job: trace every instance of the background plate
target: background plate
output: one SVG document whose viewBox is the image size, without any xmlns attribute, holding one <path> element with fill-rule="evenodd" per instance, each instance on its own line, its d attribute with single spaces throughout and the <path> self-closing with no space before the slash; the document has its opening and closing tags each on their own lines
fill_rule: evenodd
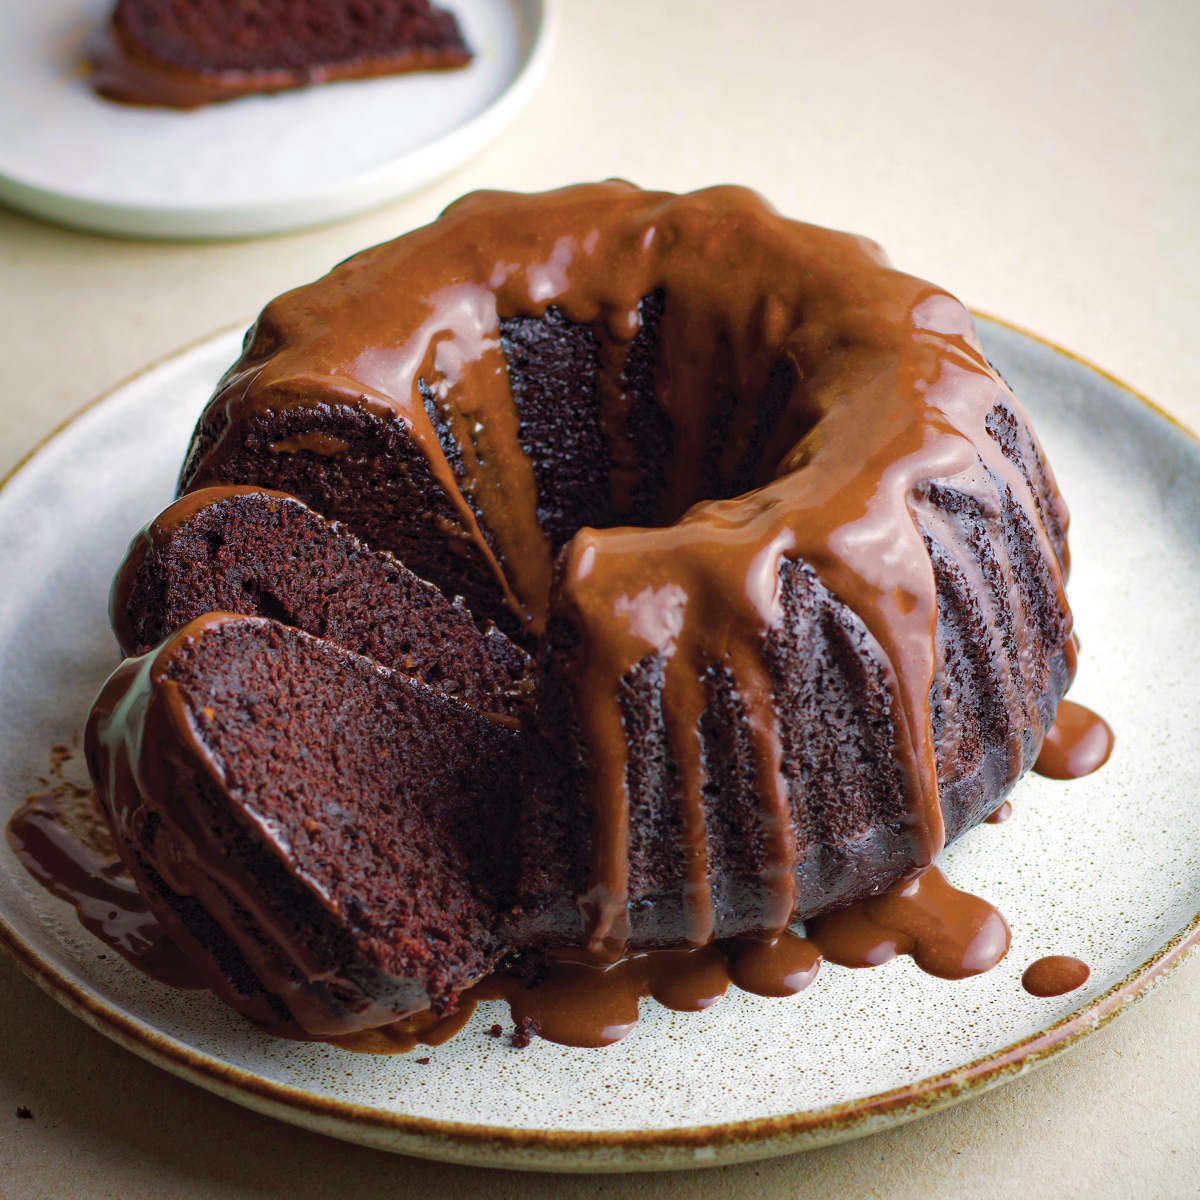
<svg viewBox="0 0 1200 1200">
<path fill-rule="evenodd" d="M 555 0 L 448 0 L 476 57 L 466 69 L 342 83 L 268 96 L 255 96 L 185 112 L 113 104 L 92 93 L 83 66 L 85 44 L 112 8 L 112 0 L 22 0 L 0 5 L 0 201 L 68 225 L 138 237 L 209 238 L 262 235 L 334 220 L 379 205 L 433 181 L 480 151 L 515 117 L 543 76 L 555 35 Z"/>
<path fill-rule="evenodd" d="M 986 319 L 980 329 L 989 352 L 1029 409 L 1072 507 L 1073 601 L 1083 648 L 1073 697 L 1102 711 L 1117 731 L 1117 750 L 1103 772 L 1068 784 L 1029 777 L 1016 790 L 1012 821 L 972 831 L 944 856 L 948 877 L 1000 904 L 1014 930 L 1012 950 L 996 970 L 957 984 L 930 978 L 904 959 L 865 973 L 827 966 L 800 997 L 775 1001 L 732 992 L 704 1014 L 679 1014 L 645 1001 L 642 1022 L 626 1040 L 605 1050 L 578 1050 L 538 1041 L 522 1052 L 485 1033 L 507 1011 L 484 1004 L 459 1038 L 416 1056 L 377 1058 L 263 1036 L 206 994 L 180 992 L 150 982 L 87 936 L 69 908 L 38 888 L 9 853 L 0 851 L 0 940 L 43 986 L 86 1020 L 145 1057 L 240 1103 L 320 1131 L 398 1151 L 483 1165 L 589 1170 L 704 1165 L 781 1153 L 883 1128 L 996 1084 L 1078 1039 L 1139 995 L 1195 942 L 1200 893 L 1200 756 L 1194 733 L 1200 713 L 1200 677 L 1192 648 L 1200 603 L 1200 444 L 1126 388 L 1063 352 Z M 151 369 L 78 416 L 15 474 L 0 493 L 0 557 L 7 583 L 0 596 L 0 815 L 6 818 L 45 770 L 47 749 L 80 729 L 91 697 L 117 656 L 104 616 L 109 579 L 132 533 L 169 501 L 188 435 L 213 383 L 241 346 L 239 330 L 220 335 Z M 1018 982 L 1027 963 L 1051 952 L 1079 955 L 1093 967 L 1086 987 L 1056 999 L 1032 999 Z"/>
</svg>

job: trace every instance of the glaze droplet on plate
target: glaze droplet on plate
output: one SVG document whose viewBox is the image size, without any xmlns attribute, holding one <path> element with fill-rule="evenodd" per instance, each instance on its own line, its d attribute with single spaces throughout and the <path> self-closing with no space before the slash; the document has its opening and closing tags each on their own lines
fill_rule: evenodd
<svg viewBox="0 0 1200 1200">
<path fill-rule="evenodd" d="M 1077 958 L 1066 956 L 1048 956 L 1036 960 L 1027 968 L 1022 977 L 1022 985 L 1027 992 L 1037 997 L 1052 997 L 1065 994 L 1082 986 L 1090 976 L 1090 966 Z"/>
<path fill-rule="evenodd" d="M 1100 716 L 1083 706 L 1064 699 L 1059 706 L 1054 724 L 1048 732 L 1034 768 L 1038 774 L 1048 778 L 1067 780 L 1080 778 L 1098 770 L 1108 759 L 1114 746 L 1114 736 L 1110 727 Z"/>
</svg>

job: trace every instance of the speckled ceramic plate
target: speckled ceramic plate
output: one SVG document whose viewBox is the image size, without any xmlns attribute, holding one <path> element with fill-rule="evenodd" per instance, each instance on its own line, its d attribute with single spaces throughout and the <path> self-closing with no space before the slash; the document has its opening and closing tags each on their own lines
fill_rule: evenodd
<svg viewBox="0 0 1200 1200">
<path fill-rule="evenodd" d="M 113 104 L 94 95 L 86 81 L 83 60 L 87 41 L 112 9 L 114 0 L 13 0 L 0 4 L 0 202 L 73 226 L 134 237 L 203 238 L 257 236 L 336 220 L 395 199 L 453 170 L 498 136 L 530 98 L 547 66 L 556 28 L 556 0 L 448 0 L 476 57 L 465 69 L 342 83 L 267 96 L 253 96 L 188 112 Z"/>
<path fill-rule="evenodd" d="M 1074 697 L 1104 712 L 1117 732 L 1117 751 L 1103 772 L 1068 784 L 1029 777 L 1016 789 L 1012 821 L 972 831 L 945 856 L 948 877 L 998 903 L 1014 930 L 1009 956 L 989 974 L 956 984 L 925 976 L 906 959 L 859 973 L 827 965 L 806 993 L 783 1001 L 735 992 L 703 1014 L 677 1014 L 646 1001 L 641 1023 L 625 1041 L 604 1050 L 577 1050 L 539 1041 L 519 1052 L 485 1031 L 507 1013 L 497 1004 L 483 1005 L 459 1038 L 419 1056 L 372 1057 L 265 1037 L 206 994 L 180 992 L 148 981 L 85 934 L 67 906 L 42 892 L 7 851 L 0 852 L 0 940 L 42 986 L 85 1020 L 145 1058 L 239 1103 L 322 1132 L 395 1151 L 484 1165 L 585 1171 L 706 1165 L 784 1153 L 884 1128 L 985 1090 L 1071 1045 L 1143 993 L 1197 941 L 1200 917 L 1200 754 L 1195 737 L 1200 701 L 1194 634 L 1200 610 L 1200 444 L 1130 390 L 1058 349 L 992 321 L 981 329 L 992 357 L 1031 411 L 1073 510 L 1071 595 L 1083 644 Z M 238 351 L 240 332 L 229 332 L 172 358 L 118 389 L 67 424 L 10 478 L 0 495 L 0 679 L 0 802 L 5 818 L 45 770 L 47 748 L 80 728 L 90 698 L 116 658 L 104 615 L 109 579 L 131 533 L 168 501 L 188 434 L 215 378 Z M 1023 968 L 1039 955 L 1082 956 L 1093 968 L 1086 987 L 1057 999 L 1034 999 L 1019 986 Z"/>
</svg>

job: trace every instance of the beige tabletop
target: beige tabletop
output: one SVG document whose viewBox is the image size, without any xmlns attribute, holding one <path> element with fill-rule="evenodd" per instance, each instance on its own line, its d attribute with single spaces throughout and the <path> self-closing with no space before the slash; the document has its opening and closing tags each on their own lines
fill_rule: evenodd
<svg viewBox="0 0 1200 1200">
<path fill-rule="evenodd" d="M 858 4 L 612 0 L 602 5 L 564 0 L 560 39 L 546 80 L 529 108 L 496 144 L 451 177 L 411 198 L 337 226 L 261 241 L 202 245 L 138 243 L 78 234 L 0 210 L 0 473 L 78 406 L 141 368 L 222 326 L 247 322 L 274 293 L 311 278 L 354 250 L 422 224 L 459 193 L 481 186 L 530 190 L 609 175 L 674 190 L 731 181 L 757 187 L 787 214 L 872 235 L 901 267 L 951 288 L 967 302 L 1054 340 L 1132 384 L 1184 422 L 1200 428 L 1200 232 L 1200 5 L 1196 1 L 1010 0 L 1005 4 L 862 1 Z M 981 1098 L 885 1134 L 786 1159 L 691 1174 L 586 1179 L 494 1173 L 405 1159 L 325 1139 L 247 1112 L 145 1065 L 77 1022 L 6 963 L 0 963 L 0 1196 L 156 1197 L 279 1194 L 291 1197 L 693 1195 L 814 1196 L 1197 1196 L 1200 1188 L 1200 955 L 1119 1020 L 1040 1070 Z"/>
</svg>

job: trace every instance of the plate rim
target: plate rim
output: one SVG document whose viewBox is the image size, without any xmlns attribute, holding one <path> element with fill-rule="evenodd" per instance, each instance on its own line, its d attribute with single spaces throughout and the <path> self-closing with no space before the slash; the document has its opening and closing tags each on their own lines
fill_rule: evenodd
<svg viewBox="0 0 1200 1200">
<path fill-rule="evenodd" d="M 765 1117 L 664 1129 L 571 1131 L 458 1122 L 394 1112 L 311 1093 L 267 1079 L 193 1049 L 106 1002 L 68 972 L 43 958 L 0 911 L 0 949 L 40 988 L 86 1024 L 147 1061 L 224 1098 L 274 1117 L 346 1139 L 411 1155 L 479 1165 L 585 1171 L 712 1166 L 797 1151 L 874 1132 L 940 1110 L 994 1088 L 1071 1049 L 1147 995 L 1200 945 L 1200 912 L 1150 956 L 1086 1005 L 1031 1035 L 954 1068 L 895 1088 L 835 1104 Z M 0 493 L 50 444 L 86 414 L 161 367 L 243 327 L 237 321 L 164 354 L 91 399 L 48 431 L 0 479 Z M 1130 384 L 1060 344 L 1008 320 L 972 306 L 973 316 L 1044 346 L 1116 386 L 1200 448 L 1200 436 Z M 483 1156 L 509 1150 L 505 1162 Z"/>
<path fill-rule="evenodd" d="M 560 0 L 505 0 L 520 21 L 518 6 L 530 14 L 532 34 L 526 56 L 504 88 L 486 107 L 462 124 L 408 152 L 358 172 L 347 181 L 306 192 L 303 198 L 279 197 L 269 202 L 244 202 L 231 206 L 180 205 L 96 200 L 78 192 L 43 186 L 7 169 L 0 169 L 0 202 L 33 217 L 83 231 L 146 240 L 210 241 L 243 239 L 277 235 L 335 223 L 385 205 L 417 191 L 466 163 L 502 133 L 531 99 L 546 74 L 560 28 Z"/>
</svg>

